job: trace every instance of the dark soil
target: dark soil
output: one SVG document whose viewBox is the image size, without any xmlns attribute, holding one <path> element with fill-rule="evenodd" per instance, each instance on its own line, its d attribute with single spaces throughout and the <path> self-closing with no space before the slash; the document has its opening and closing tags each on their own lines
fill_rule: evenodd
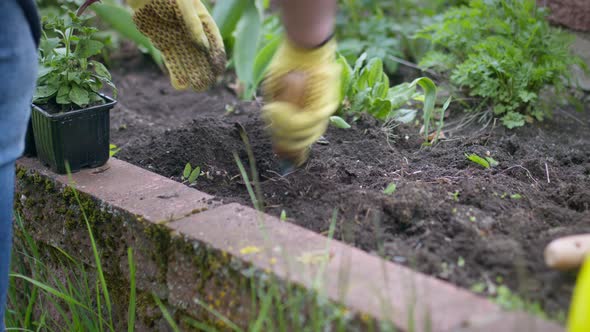
<svg viewBox="0 0 590 332">
<path fill-rule="evenodd" d="M 553 314 L 567 310 L 576 272 L 565 273 L 549 270 L 542 261 L 545 244 L 556 237 L 590 231 L 590 114 L 557 109 L 553 120 L 511 131 L 496 127 L 478 131 L 475 125 L 462 136 L 456 135 L 431 147 L 422 147 L 417 127 L 403 126 L 387 129 L 372 120 L 361 120 L 348 130 L 330 128 L 326 136 L 328 144 L 315 146 L 309 164 L 284 178 L 278 174 L 278 165 L 259 117 L 259 106 L 256 102 L 241 103 L 221 85 L 207 93 L 179 92 L 172 89 L 166 77 L 146 61 L 134 56 L 124 61 L 114 73 L 114 79 L 120 90 L 119 103 L 112 113 L 112 141 L 123 149 L 117 157 L 178 181 L 186 162 L 200 166 L 205 173 L 194 186 L 225 201 L 252 205 L 232 154 L 236 150 L 244 164 L 248 164 L 245 146 L 236 129 L 237 122 L 246 129 L 255 156 L 267 212 L 278 216 L 283 209 L 292 222 L 321 233 L 328 232 L 334 210 L 338 212 L 336 237 L 365 250 L 383 255 L 392 260 L 467 288 L 477 284 L 497 285 L 499 280 L 525 298 L 540 303 L 545 310 Z M 465 152 L 491 155 L 500 165 L 488 171 L 466 160 Z M 381 192 L 393 181 L 398 189 L 390 196 Z M 226 113 L 226 105 L 235 111 Z"/>
</svg>

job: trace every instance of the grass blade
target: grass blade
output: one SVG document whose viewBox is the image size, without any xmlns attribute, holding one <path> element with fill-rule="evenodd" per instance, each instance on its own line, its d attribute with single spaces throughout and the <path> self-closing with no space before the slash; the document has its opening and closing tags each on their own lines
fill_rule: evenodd
<svg viewBox="0 0 590 332">
<path fill-rule="evenodd" d="M 85 210 L 82 208 L 80 209 L 87 228 L 95 261 L 95 263 L 102 290 L 102 293 L 105 299 L 105 303 L 107 307 L 109 317 L 109 321 L 112 328 L 113 323 L 112 314 L 112 305 L 109 294 L 106 281 L 102 267 L 101 261 L 97 246 L 92 230 L 90 223 Z M 83 206 L 80 199 L 77 191 L 75 187 L 74 188 L 75 183 L 72 177 L 70 168 L 68 163 L 66 163 L 66 168 L 68 176 L 68 179 L 70 183 L 69 187 L 72 191 L 76 201 L 79 206 L 81 207 Z"/>
<path fill-rule="evenodd" d="M 41 289 L 54 296 L 63 300 L 68 303 L 74 304 L 86 310 L 90 311 L 90 308 L 79 302 L 67 294 L 60 291 L 52 287 L 42 283 L 38 281 L 23 275 L 19 274 L 11 273 L 10 276 L 16 278 L 24 280 Z"/>
<path fill-rule="evenodd" d="M 240 171 L 242 177 L 245 183 L 248 193 L 255 208 L 260 211 L 260 206 L 258 199 L 255 194 L 251 184 L 247 173 L 237 153 L 234 152 L 234 158 L 237 164 Z"/>
<path fill-rule="evenodd" d="M 180 330 L 176 323 L 175 324 L 174 320 L 167 309 L 163 304 L 159 298 L 154 294 L 152 294 L 154 300 L 160 309 L 164 317 L 174 332 L 180 332 Z"/>
<path fill-rule="evenodd" d="M 128 262 L 130 273 L 129 271 L 130 283 L 130 293 L 128 315 L 128 332 L 133 332 L 135 329 L 136 305 L 136 267 L 134 261 L 132 248 L 128 248 Z"/>
<path fill-rule="evenodd" d="M 220 313 L 214 309 L 212 308 L 211 308 L 200 300 L 198 299 L 193 300 L 200 306 L 208 312 L 224 323 L 225 325 L 231 329 L 236 332 L 243 332 L 243 330 L 236 325 Z"/>
</svg>

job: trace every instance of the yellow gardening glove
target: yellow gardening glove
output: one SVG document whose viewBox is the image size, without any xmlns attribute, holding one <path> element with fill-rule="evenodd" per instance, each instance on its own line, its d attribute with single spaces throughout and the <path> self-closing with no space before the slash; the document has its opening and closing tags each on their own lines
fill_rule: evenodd
<svg viewBox="0 0 590 332">
<path fill-rule="evenodd" d="M 585 332 L 590 331 L 590 255 L 585 260 L 585 261 L 578 275 L 570 308 L 567 326 L 567 332 Z"/>
<path fill-rule="evenodd" d="M 224 46 L 217 26 L 204 5 L 198 0 L 128 0 L 129 5 L 134 9 L 133 19 L 138 29 L 152 41 L 155 47 L 161 51 L 166 65 L 170 73 L 172 85 L 177 89 L 185 89 L 191 87 L 198 91 L 205 90 L 216 82 L 216 78 L 225 70 L 226 56 Z"/>
<path fill-rule="evenodd" d="M 286 40 L 279 49 L 270 65 L 263 87 L 264 95 L 267 104 L 263 108 L 263 117 L 269 126 L 274 149 L 280 159 L 289 161 L 294 166 L 299 166 L 307 160 L 310 146 L 323 135 L 327 128 L 330 116 L 336 111 L 339 103 L 339 96 L 341 67 L 335 62 L 336 42 L 332 40 L 319 48 L 311 49 L 300 48 Z"/>
</svg>

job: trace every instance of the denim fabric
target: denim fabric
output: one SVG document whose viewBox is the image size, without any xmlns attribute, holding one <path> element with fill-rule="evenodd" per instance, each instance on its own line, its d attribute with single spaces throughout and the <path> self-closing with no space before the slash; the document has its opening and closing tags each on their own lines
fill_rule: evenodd
<svg viewBox="0 0 590 332">
<path fill-rule="evenodd" d="M 16 159 L 21 155 L 24 149 L 24 139 L 30 114 L 30 105 L 35 86 L 37 67 L 37 58 L 35 45 L 28 22 L 21 8 L 15 0 L 0 0 L 0 7 L 0 319 L 0 331 L 4 331 L 4 316 L 12 240 L 13 203 L 14 195 L 14 171 Z"/>
</svg>

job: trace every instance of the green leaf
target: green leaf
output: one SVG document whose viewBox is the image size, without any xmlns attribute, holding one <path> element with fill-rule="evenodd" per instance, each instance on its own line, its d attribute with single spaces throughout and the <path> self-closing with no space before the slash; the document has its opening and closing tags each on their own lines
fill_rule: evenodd
<svg viewBox="0 0 590 332">
<path fill-rule="evenodd" d="M 389 99 L 394 109 L 400 108 L 409 102 L 414 94 L 416 90 L 415 86 L 408 83 L 403 83 L 392 87 L 388 89 L 387 99 Z"/>
<path fill-rule="evenodd" d="M 494 159 L 491 157 L 485 157 L 486 161 L 488 161 L 488 162 L 491 167 L 495 167 L 499 165 L 499 162 Z"/>
<path fill-rule="evenodd" d="M 188 179 L 190 176 L 192 171 L 192 167 L 190 163 L 187 163 L 184 169 L 182 178 L 184 179 Z"/>
<path fill-rule="evenodd" d="M 373 86 L 380 82 L 380 80 L 383 74 L 383 63 L 381 59 L 379 58 L 372 58 L 367 66 L 367 80 L 368 86 Z"/>
<path fill-rule="evenodd" d="M 241 97 L 245 99 L 250 98 L 253 92 L 252 88 L 254 84 L 254 71 L 253 69 L 259 43 L 262 24 L 262 17 L 252 1 L 247 1 L 248 4 L 245 9 L 243 15 L 237 25 L 235 33 L 235 40 L 234 57 L 236 72 L 239 80 L 246 85 L 245 94 Z"/>
<path fill-rule="evenodd" d="M 212 12 L 212 16 L 219 28 L 222 38 L 226 40 L 232 37 L 232 34 L 236 28 L 247 6 L 250 1 L 238 0 L 225 0 L 221 1 L 217 1 L 215 6 Z"/>
<path fill-rule="evenodd" d="M 362 53 L 358 58 L 355 63 L 354 70 L 354 74 L 357 75 L 360 73 L 361 69 L 363 66 L 363 64 L 367 57 L 367 53 Z"/>
<path fill-rule="evenodd" d="M 139 31 L 133 21 L 131 13 L 123 6 L 115 4 L 102 4 L 96 3 L 91 6 L 93 11 L 100 17 L 101 21 L 109 25 L 113 29 L 136 44 L 141 46 L 146 49 L 156 63 L 161 66 L 163 62 L 161 54 L 153 45 L 149 39 Z"/>
<path fill-rule="evenodd" d="M 91 63 L 89 64 L 93 65 L 96 73 L 99 77 L 109 79 L 107 80 L 112 80 L 111 75 L 107 69 L 102 63 L 93 60 L 89 62 Z"/>
<path fill-rule="evenodd" d="M 285 210 L 282 210 L 280 216 L 280 220 L 284 222 L 285 221 L 287 220 L 287 215 Z"/>
<path fill-rule="evenodd" d="M 65 105 L 73 104 L 69 95 L 71 89 L 69 85 L 62 85 L 59 89 L 57 93 L 56 99 L 56 103 L 64 105 Z"/>
<path fill-rule="evenodd" d="M 533 92 L 525 91 L 520 91 L 519 93 L 519 97 L 524 103 L 528 103 L 533 101 L 536 100 L 537 96 L 537 94 Z"/>
<path fill-rule="evenodd" d="M 397 189 L 397 185 L 393 182 L 389 184 L 383 191 L 384 194 L 389 195 L 393 194 L 396 190 Z"/>
<path fill-rule="evenodd" d="M 77 105 L 81 107 L 87 106 L 89 103 L 89 96 L 88 91 L 83 89 L 79 86 L 75 84 L 76 85 L 73 85 L 69 93 L 69 97 L 72 102 Z"/>
<path fill-rule="evenodd" d="M 514 194 L 510 195 L 510 198 L 516 200 L 521 199 L 522 197 L 522 195 L 521 195 L 517 193 L 518 194 Z"/>
<path fill-rule="evenodd" d="M 119 148 L 114 144 L 109 144 L 109 156 L 112 157 L 118 153 L 119 151 L 120 153 L 121 148 Z"/>
<path fill-rule="evenodd" d="M 389 100 L 380 99 L 376 99 L 373 104 L 371 108 L 369 109 L 369 113 L 379 120 L 385 120 L 389 117 L 392 110 L 391 103 Z"/>
<path fill-rule="evenodd" d="M 198 166 L 194 168 L 190 175 L 188 179 L 188 182 L 191 184 L 195 183 L 199 176 L 200 176 L 201 170 L 199 166 Z"/>
<path fill-rule="evenodd" d="M 341 73 L 341 78 L 340 99 L 340 103 L 344 100 L 348 94 L 353 77 L 353 71 L 345 58 L 341 55 L 339 55 L 337 62 L 342 68 Z"/>
<path fill-rule="evenodd" d="M 34 97 L 36 99 L 42 98 L 46 98 L 54 95 L 58 90 L 58 86 L 48 85 L 43 85 L 41 86 L 37 86 Z"/>
<path fill-rule="evenodd" d="M 524 115 L 521 114 L 516 112 L 509 112 L 501 118 L 502 123 L 508 128 L 511 129 L 523 126 L 525 123 L 525 119 Z"/>
<path fill-rule="evenodd" d="M 437 92 L 437 88 L 433 81 L 426 77 L 422 77 L 413 81 L 410 85 L 420 85 L 424 91 L 424 99 L 425 97 L 423 108 L 424 136 L 425 134 L 426 141 L 428 141 L 429 129 L 430 123 L 433 116 L 434 108 L 436 100 Z"/>
<path fill-rule="evenodd" d="M 48 57 L 60 44 L 60 39 L 56 37 L 52 38 L 42 38 L 40 42 L 39 47 L 43 55 L 43 56 Z"/>
<path fill-rule="evenodd" d="M 104 46 L 104 44 L 96 40 L 88 39 L 82 39 L 77 43 L 75 54 L 76 52 L 77 57 L 82 58 L 88 58 L 97 54 L 99 54 Z"/>
<path fill-rule="evenodd" d="M 468 154 L 466 153 L 465 155 L 468 160 L 473 162 L 489 170 L 490 166 L 489 162 L 485 159 L 481 157 L 476 154 L 472 153 L 473 154 Z"/>
<path fill-rule="evenodd" d="M 277 35 L 262 48 L 258 53 L 254 62 L 254 72 L 253 70 L 254 84 L 253 89 L 255 89 L 260 83 L 264 77 L 266 70 L 282 41 L 282 36 Z"/>
<path fill-rule="evenodd" d="M 342 118 L 338 116 L 331 116 L 330 119 L 330 123 L 336 127 L 342 129 L 347 129 L 351 128 L 350 124 L 349 124 Z"/>
<path fill-rule="evenodd" d="M 407 124 L 410 123 L 414 121 L 416 117 L 417 111 L 413 109 L 398 109 L 392 117 L 394 120 L 403 123 Z"/>
<path fill-rule="evenodd" d="M 38 78 L 42 78 L 51 73 L 55 70 L 55 68 L 41 64 L 39 67 L 38 74 Z"/>
</svg>

